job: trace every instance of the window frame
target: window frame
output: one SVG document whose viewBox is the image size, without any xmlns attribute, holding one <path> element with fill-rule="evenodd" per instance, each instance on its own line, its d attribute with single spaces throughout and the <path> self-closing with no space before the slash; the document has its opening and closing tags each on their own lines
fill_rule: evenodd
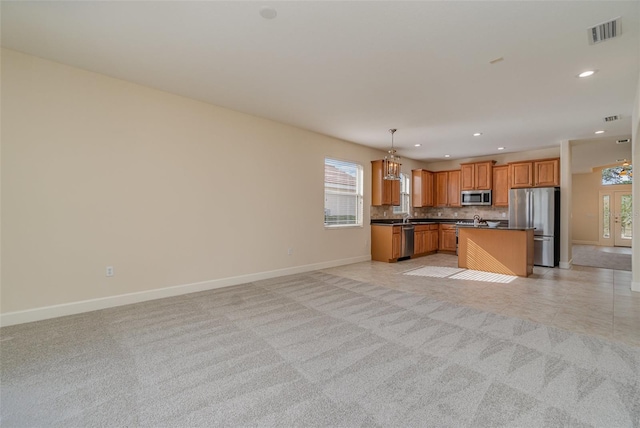
<svg viewBox="0 0 640 428">
<path fill-rule="evenodd" d="M 410 214 L 410 206 L 411 188 L 410 190 L 411 182 L 411 175 L 400 172 L 401 179 L 400 194 L 400 206 L 393 206 L 393 214 Z"/>
<path fill-rule="evenodd" d="M 364 217 L 364 168 L 362 164 L 354 161 L 341 159 L 329 156 L 324 156 L 324 227 L 327 229 L 337 229 L 353 227 L 363 227 Z M 355 218 L 355 222 L 347 221 L 327 222 L 327 211 L 332 209 L 328 204 L 330 194 L 336 197 L 345 196 L 351 196 L 355 198 L 353 206 L 354 210 L 347 214 L 336 214 L 336 216 L 345 216 L 350 215 Z M 353 192 L 341 192 L 335 187 L 342 183 L 334 183 L 328 186 L 327 176 L 327 166 L 332 166 L 337 169 L 341 166 L 346 169 L 353 168 L 355 175 L 351 175 L 350 173 L 343 170 L 342 172 L 355 178 L 355 185 L 353 186 Z M 336 201 L 337 205 L 341 203 Z M 336 206 L 336 209 L 342 207 Z"/>
</svg>

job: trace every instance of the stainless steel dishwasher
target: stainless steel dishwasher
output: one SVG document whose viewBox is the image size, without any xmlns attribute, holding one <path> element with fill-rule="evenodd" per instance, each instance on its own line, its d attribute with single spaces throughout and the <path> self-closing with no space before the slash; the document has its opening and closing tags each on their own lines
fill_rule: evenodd
<svg viewBox="0 0 640 428">
<path fill-rule="evenodd" d="M 412 256 L 414 253 L 414 232 L 415 226 L 411 224 L 402 224 L 401 245 L 401 251 L 400 258 L 406 258 Z"/>
</svg>

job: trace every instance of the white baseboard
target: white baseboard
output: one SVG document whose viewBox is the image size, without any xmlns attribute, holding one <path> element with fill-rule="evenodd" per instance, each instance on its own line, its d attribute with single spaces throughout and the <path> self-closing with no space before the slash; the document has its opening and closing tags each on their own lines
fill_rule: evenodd
<svg viewBox="0 0 640 428">
<path fill-rule="evenodd" d="M 568 262 L 560 261 L 559 264 L 559 268 L 562 269 L 571 269 L 572 267 L 572 259 Z"/>
<path fill-rule="evenodd" d="M 631 290 L 635 292 L 640 292 L 640 282 L 631 281 Z"/>
<path fill-rule="evenodd" d="M 7 326 L 37 321 L 125 305 L 158 299 L 231 286 L 293 274 L 301 273 L 372 260 L 370 255 L 318 263 L 251 274 L 168 287 L 138 292 L 81 301 L 26 310 L 0 314 L 0 326 Z"/>
</svg>

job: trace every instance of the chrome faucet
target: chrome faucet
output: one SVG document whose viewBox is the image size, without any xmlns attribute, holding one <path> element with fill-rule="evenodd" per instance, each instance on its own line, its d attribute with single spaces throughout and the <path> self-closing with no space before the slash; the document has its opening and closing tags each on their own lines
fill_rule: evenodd
<svg viewBox="0 0 640 428">
<path fill-rule="evenodd" d="M 403 221 L 403 223 L 408 223 L 409 218 L 413 218 L 412 217 L 410 213 L 405 213 L 402 215 Z"/>
<path fill-rule="evenodd" d="M 480 223 L 482 220 L 480 216 L 478 215 L 474 215 L 474 219 L 473 217 L 474 223 L 474 227 L 478 227 Z"/>
</svg>

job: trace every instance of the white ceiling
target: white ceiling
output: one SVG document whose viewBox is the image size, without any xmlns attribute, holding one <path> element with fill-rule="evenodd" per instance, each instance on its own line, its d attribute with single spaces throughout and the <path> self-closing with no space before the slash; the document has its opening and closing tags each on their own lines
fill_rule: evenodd
<svg viewBox="0 0 640 428">
<path fill-rule="evenodd" d="M 639 73 L 639 1 L 425 2 L 378 1 L 202 2 L 179 1 L 127 2 L 2 1 L 1 6 L 2 46 L 340 138 L 385 150 L 390 146 L 389 128 L 398 128 L 394 141 L 400 155 L 431 162 L 450 154 L 453 159 L 494 154 L 501 145 L 511 152 L 558 146 L 560 141 L 593 139 L 595 130 L 606 130 L 605 136 L 630 136 L 632 106 Z M 622 37 L 589 46 L 586 28 L 622 16 Z M 273 6 L 278 16 L 270 20 L 260 17 L 260 8 Z M 578 79 L 575 75 L 587 69 L 599 70 L 592 78 Z M 603 117 L 620 114 L 621 120 L 604 124 Z M 505 59 L 492 65 L 490 61 L 500 57 Z"/>
</svg>

